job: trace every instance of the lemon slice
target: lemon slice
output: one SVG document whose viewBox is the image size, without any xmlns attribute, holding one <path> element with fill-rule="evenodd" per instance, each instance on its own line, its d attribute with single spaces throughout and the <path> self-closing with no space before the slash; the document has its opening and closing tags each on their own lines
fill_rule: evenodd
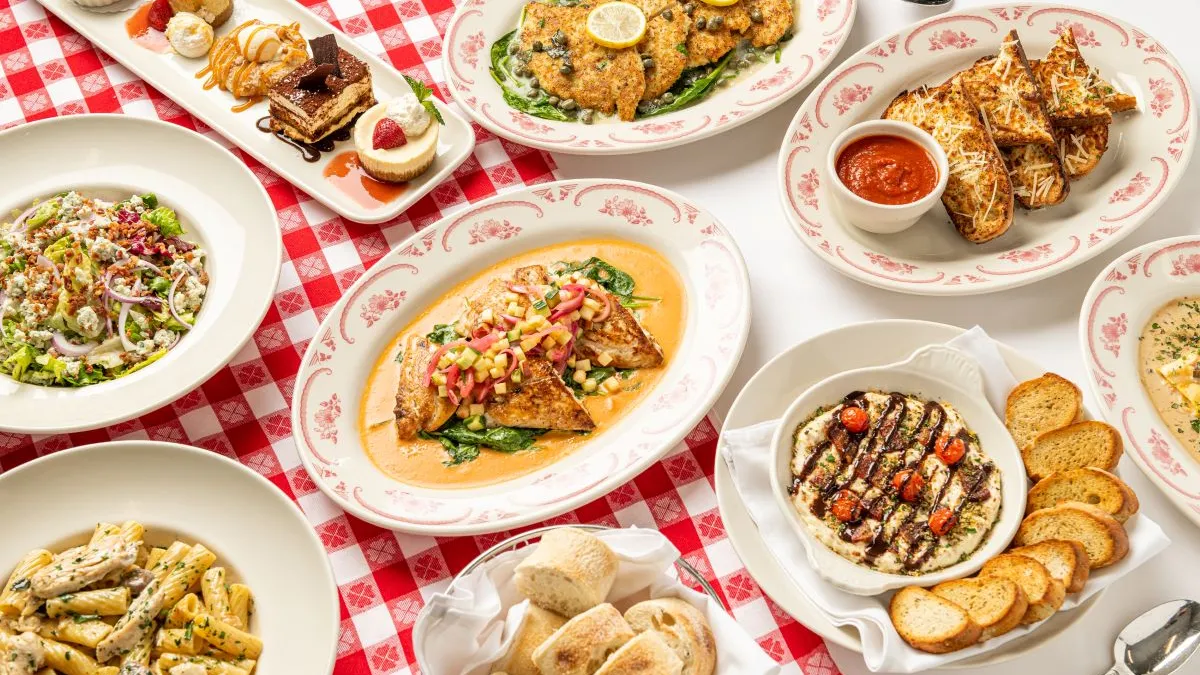
<svg viewBox="0 0 1200 675">
<path fill-rule="evenodd" d="M 706 4 L 713 6 L 722 7 L 731 6 L 738 3 L 741 0 L 701 0 Z"/>
<path fill-rule="evenodd" d="M 646 16 L 640 8 L 627 2 L 610 2 L 596 7 L 588 14 L 586 28 L 590 39 L 603 46 L 616 49 L 631 47 L 640 42 L 646 31 Z"/>
</svg>

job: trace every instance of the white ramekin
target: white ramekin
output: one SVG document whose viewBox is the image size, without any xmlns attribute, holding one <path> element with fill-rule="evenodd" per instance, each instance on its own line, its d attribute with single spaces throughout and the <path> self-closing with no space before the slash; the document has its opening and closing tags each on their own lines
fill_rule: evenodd
<svg viewBox="0 0 1200 675">
<path fill-rule="evenodd" d="M 939 200 L 946 187 L 949 173 L 948 161 L 944 151 L 930 134 L 909 123 L 890 120 L 873 120 L 853 125 L 841 133 L 832 144 L 827 160 L 827 170 L 832 185 L 831 189 L 843 217 L 851 224 L 866 231 L 879 234 L 898 233 L 910 227 Z M 847 146 L 861 138 L 879 135 L 891 135 L 914 141 L 926 151 L 934 162 L 938 172 L 938 181 L 931 192 L 919 200 L 908 204 L 896 205 L 879 204 L 860 197 L 849 189 L 838 177 L 836 166 L 838 157 Z"/>
</svg>

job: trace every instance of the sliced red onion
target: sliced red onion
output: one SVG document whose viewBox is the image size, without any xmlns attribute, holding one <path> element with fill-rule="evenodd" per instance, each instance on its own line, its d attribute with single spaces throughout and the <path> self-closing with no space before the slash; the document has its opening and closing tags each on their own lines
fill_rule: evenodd
<svg viewBox="0 0 1200 675">
<path fill-rule="evenodd" d="M 62 280 L 62 276 L 60 271 L 53 261 L 43 255 L 38 255 L 36 258 L 36 262 L 39 267 L 52 271 L 56 279 L 61 282 Z"/>
<path fill-rule="evenodd" d="M 52 340 L 52 345 L 59 353 L 65 356 L 76 357 L 80 357 L 85 356 L 99 346 L 97 342 L 89 342 L 81 345 L 70 342 L 68 338 L 61 332 L 54 332 Z"/>
<path fill-rule="evenodd" d="M 158 299 L 151 296 L 145 296 L 127 295 L 119 293 L 113 290 L 110 284 L 112 275 L 111 270 L 106 277 L 104 283 L 105 292 L 108 296 L 122 303 L 139 304 L 148 306 L 152 309 L 156 310 L 162 305 Z M 132 290 L 135 294 L 141 287 L 141 280 L 136 280 Z"/>
<path fill-rule="evenodd" d="M 131 341 L 127 336 L 126 331 L 126 324 L 132 303 L 122 303 L 122 308 L 119 316 L 117 329 L 123 346 L 126 351 L 136 351 L 136 344 Z"/>
<path fill-rule="evenodd" d="M 14 222 L 13 226 L 23 233 L 27 228 L 25 225 L 25 221 L 36 212 L 40 205 L 41 204 L 35 204 L 20 214 Z"/>
<path fill-rule="evenodd" d="M 107 337 L 111 338 L 113 335 L 113 326 L 112 319 L 111 315 L 107 306 L 105 308 L 106 327 L 106 331 Z"/>
<path fill-rule="evenodd" d="M 174 317 L 176 321 L 184 326 L 186 330 L 190 330 L 191 326 L 182 318 L 176 308 L 174 299 L 178 285 L 185 275 L 185 273 L 180 273 L 173 282 L 168 293 L 168 297 L 167 302 L 170 313 Z"/>
<path fill-rule="evenodd" d="M 162 276 L 170 276 L 163 271 L 163 270 L 151 263 L 144 259 L 140 258 L 136 264 L 136 266 L 148 269 L 153 271 L 158 274 Z"/>
</svg>

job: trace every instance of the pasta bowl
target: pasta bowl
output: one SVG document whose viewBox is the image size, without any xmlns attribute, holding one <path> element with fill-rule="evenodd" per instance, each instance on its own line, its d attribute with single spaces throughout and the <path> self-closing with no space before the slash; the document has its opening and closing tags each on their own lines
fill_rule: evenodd
<svg viewBox="0 0 1200 675">
<path fill-rule="evenodd" d="M 47 456 L 0 475 L 0 513 L 21 514 L 22 526 L 8 528 L 0 542 L 0 577 L 7 580 L 15 565 L 31 551 L 45 549 L 54 552 L 87 543 L 99 521 L 118 524 L 133 520 L 144 526 L 147 546 L 168 546 L 177 539 L 188 544 L 203 544 L 227 572 L 226 583 L 240 583 L 251 589 L 253 610 L 249 617 L 249 632 L 261 639 L 264 646 L 254 671 L 260 675 L 331 674 L 337 651 L 339 620 L 337 591 L 324 548 L 299 510 L 271 483 L 247 467 L 208 451 L 184 445 L 143 441 L 120 441 L 78 447 Z"/>
</svg>

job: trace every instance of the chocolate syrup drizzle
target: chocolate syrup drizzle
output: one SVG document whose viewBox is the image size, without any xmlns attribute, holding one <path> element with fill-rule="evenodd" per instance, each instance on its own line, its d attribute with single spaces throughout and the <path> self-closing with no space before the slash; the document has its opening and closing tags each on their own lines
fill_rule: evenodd
<svg viewBox="0 0 1200 675">
<path fill-rule="evenodd" d="M 915 523 L 921 500 L 905 509 L 903 517 L 889 527 L 894 515 L 906 504 L 899 496 L 908 482 L 897 490 L 891 486 L 898 473 L 909 470 L 915 475 L 922 464 L 933 453 L 948 417 L 944 408 L 935 402 L 927 402 L 917 426 L 905 434 L 902 423 L 908 411 L 908 396 L 892 392 L 882 413 L 871 417 L 871 425 L 863 433 L 853 434 L 841 425 L 839 411 L 847 407 L 858 407 L 870 411 L 864 392 L 852 392 L 838 405 L 826 429 L 826 437 L 806 459 L 799 473 L 794 476 L 791 488 L 793 495 L 811 477 L 820 460 L 833 449 L 837 467 L 827 473 L 811 506 L 813 514 L 824 520 L 829 508 L 829 500 L 860 478 L 879 491 L 879 495 L 863 503 L 859 519 L 840 525 L 839 536 L 845 542 L 869 541 L 863 561 L 870 565 L 881 555 L 893 548 L 897 536 L 905 537 L 910 542 L 901 565 L 908 571 L 917 570 L 932 556 L 940 538 L 932 532 L 927 522 Z M 949 467 L 947 479 L 929 504 L 931 513 L 942 502 L 951 484 L 957 480 L 962 484 L 963 496 L 952 511 L 956 522 L 968 503 L 982 501 L 991 496 L 986 486 L 993 467 L 990 463 L 970 471 L 964 461 Z M 902 458 L 913 446 L 919 446 L 920 454 L 900 462 L 886 475 L 879 475 L 884 455 L 900 453 Z M 955 435 L 969 447 L 974 441 L 964 429 Z M 868 515 L 879 520 L 879 527 L 873 531 L 863 518 Z"/>
<path fill-rule="evenodd" d="M 333 132 L 316 143 L 311 144 L 298 141 L 286 135 L 282 132 L 272 130 L 270 126 L 270 116 L 265 116 L 257 120 L 256 127 L 259 131 L 272 134 L 277 138 L 299 150 L 305 162 L 314 163 L 320 159 L 323 153 L 333 152 L 336 142 L 345 141 L 350 139 L 353 126 L 359 117 L 353 119 L 343 127 Z"/>
</svg>

